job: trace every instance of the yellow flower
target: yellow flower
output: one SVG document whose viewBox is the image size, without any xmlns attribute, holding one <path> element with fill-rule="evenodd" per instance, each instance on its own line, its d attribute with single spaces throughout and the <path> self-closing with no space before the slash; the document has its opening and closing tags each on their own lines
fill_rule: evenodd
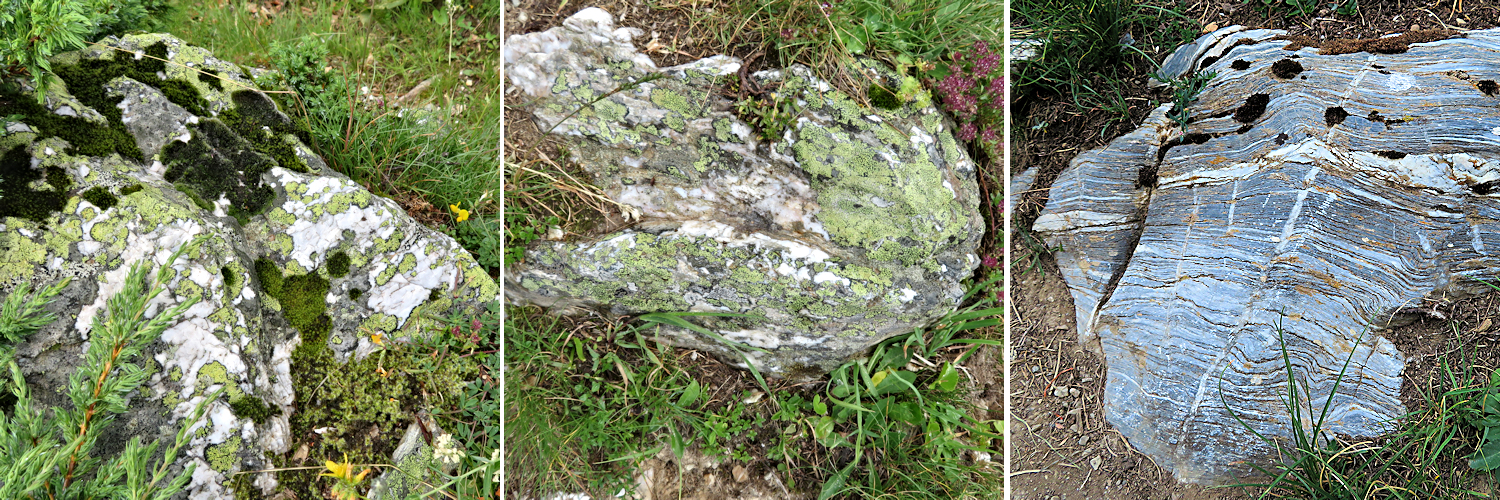
<svg viewBox="0 0 1500 500">
<path fill-rule="evenodd" d="M 372 342 L 377 345 L 384 346 L 383 339 L 383 332 L 376 332 L 371 337 Z"/>
<path fill-rule="evenodd" d="M 462 222 L 466 221 L 469 217 L 469 211 L 460 208 L 455 204 L 450 204 L 450 209 L 453 213 L 457 214 L 456 221 L 458 222 Z"/>
<path fill-rule="evenodd" d="M 319 475 L 336 479 L 338 482 L 334 487 L 333 495 L 340 500 L 357 500 L 359 497 L 356 486 L 373 470 L 368 468 L 357 474 L 353 473 L 354 467 L 349 461 L 345 455 L 345 462 L 340 463 L 329 460 L 325 461 L 325 468 L 329 471 Z"/>
</svg>

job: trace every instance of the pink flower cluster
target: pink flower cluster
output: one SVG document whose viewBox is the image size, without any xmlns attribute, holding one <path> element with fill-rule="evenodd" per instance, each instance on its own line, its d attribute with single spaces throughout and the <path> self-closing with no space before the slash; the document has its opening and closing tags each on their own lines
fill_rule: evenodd
<svg viewBox="0 0 1500 500">
<path fill-rule="evenodd" d="M 949 66 L 952 73 L 937 83 L 936 87 L 942 104 L 959 122 L 957 138 L 967 141 L 980 140 L 992 146 L 999 146 L 1001 132 L 997 129 L 1003 122 L 1003 96 L 1005 81 L 1002 69 L 1003 57 L 1000 53 L 990 52 L 987 42 L 977 41 L 969 53 L 956 53 L 953 58 L 955 64 Z"/>
</svg>

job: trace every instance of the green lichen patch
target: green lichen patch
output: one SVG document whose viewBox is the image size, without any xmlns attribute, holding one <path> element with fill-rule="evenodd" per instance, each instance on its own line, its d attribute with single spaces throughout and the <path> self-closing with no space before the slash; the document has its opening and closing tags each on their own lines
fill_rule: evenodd
<svg viewBox="0 0 1500 500">
<path fill-rule="evenodd" d="M 112 208 L 118 203 L 118 199 L 105 188 L 101 186 L 96 186 L 84 192 L 81 197 L 98 207 L 105 210 Z"/>
<path fill-rule="evenodd" d="M 51 167 L 44 170 L 38 170 L 31 167 L 30 156 L 22 144 L 12 148 L 0 158 L 0 217 L 16 217 L 44 223 L 49 216 L 62 210 L 68 201 L 66 190 L 71 184 L 71 178 L 61 168 Z M 42 179 L 45 173 L 46 183 L 52 189 L 41 189 L 33 187 L 34 183 Z"/>
</svg>

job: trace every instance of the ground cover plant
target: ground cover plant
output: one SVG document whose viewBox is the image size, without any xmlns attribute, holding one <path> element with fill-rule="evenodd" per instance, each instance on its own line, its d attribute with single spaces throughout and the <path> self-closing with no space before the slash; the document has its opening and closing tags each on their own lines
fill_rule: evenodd
<svg viewBox="0 0 1500 500">
<path fill-rule="evenodd" d="M 105 461 L 91 455 L 103 431 L 115 416 L 126 411 L 128 396 L 145 382 L 151 373 L 139 363 L 144 345 L 151 343 L 196 301 L 183 302 L 146 319 L 148 303 L 164 290 L 161 282 L 171 277 L 171 264 L 178 256 L 201 242 L 201 238 L 179 248 L 153 277 L 150 266 L 134 262 L 120 292 L 108 299 L 104 314 L 94 318 L 93 337 L 84 361 L 69 379 L 67 394 L 74 407 L 38 407 L 31 398 L 27 383 L 15 358 L 15 345 L 58 318 L 43 309 L 68 283 L 64 280 L 33 293 L 24 285 L 12 291 L 0 306 L 0 360 L 10 375 L 0 385 L 6 392 L 6 408 L 0 408 L 0 496 L 19 499 L 104 497 L 142 499 L 167 499 L 181 491 L 192 476 L 193 466 L 174 472 L 170 467 L 209 403 L 224 395 L 222 389 L 200 402 L 190 417 L 183 420 L 174 442 L 162 449 L 160 441 L 145 445 L 138 437 L 130 440 L 119 454 Z"/>
<path fill-rule="evenodd" d="M 1176 484 L 1168 474 L 1129 448 L 1102 418 L 1103 361 L 1078 341 L 1074 308 L 1050 249 L 1028 231 L 1048 196 L 1048 187 L 1073 156 L 1100 146 L 1134 128 L 1158 104 L 1170 102 L 1191 107 L 1200 75 L 1191 75 L 1155 92 L 1146 85 L 1160 61 L 1181 43 L 1206 32 L 1236 24 L 1283 29 L 1310 39 L 1367 38 L 1421 28 L 1490 28 L 1500 7 L 1491 2 L 1437 2 L 1419 5 L 1376 2 L 1321 2 L 1305 14 L 1297 6 L 1307 2 L 1139 2 L 1114 5 L 1095 0 L 1012 2 L 1016 38 L 1031 58 L 1013 63 L 1011 174 L 1028 174 L 1030 185 L 1014 185 L 1017 203 L 1012 230 L 1014 388 L 1012 421 L 1014 458 L 1013 494 L 1022 499 L 1081 493 L 1090 498 L 1319 498 L 1315 492 L 1284 481 L 1274 486 L 1209 490 Z M 1473 474 L 1468 465 L 1479 436 L 1458 409 L 1479 407 L 1482 381 L 1493 364 L 1493 348 L 1483 339 L 1494 310 L 1486 298 L 1475 303 L 1444 301 L 1439 307 L 1451 322 L 1433 317 L 1378 332 L 1395 342 L 1408 361 L 1402 398 L 1410 412 L 1396 433 L 1381 440 L 1308 439 L 1306 450 L 1288 446 L 1288 465 L 1305 456 L 1307 468 L 1290 476 L 1332 491 L 1341 477 L 1358 498 L 1480 498 L 1494 493 L 1488 474 Z M 1274 469 L 1265 486 L 1284 470 Z M 1472 374 L 1462 367 L 1477 366 Z"/>
<path fill-rule="evenodd" d="M 534 308 L 509 309 L 506 341 L 507 493 L 516 497 L 538 497 L 557 492 L 586 492 L 596 497 L 621 493 L 662 498 L 690 495 L 720 498 L 760 495 L 793 498 L 1000 498 L 1001 363 L 995 346 L 998 284 L 978 276 L 965 312 L 931 328 L 885 341 L 872 355 L 809 383 L 763 378 L 700 353 L 661 345 L 651 340 L 657 324 L 693 321 L 691 316 L 666 312 L 624 319 L 591 315 L 559 316 Z M 717 54 L 739 56 L 751 72 L 803 63 L 846 93 L 871 105 L 929 101 L 974 126 L 973 153 L 982 166 L 986 201 L 999 190 L 999 155 L 984 156 L 985 126 L 997 131 L 1003 81 L 997 66 L 1002 5 L 998 2 L 845 2 L 712 0 L 653 4 L 627 1 L 598 4 L 616 16 L 616 25 L 642 28 L 637 46 L 662 68 Z M 632 223 L 630 210 L 606 199 L 582 176 L 568 149 L 532 124 L 528 110 L 513 96 L 506 113 L 505 255 L 508 262 L 524 262 L 524 245 L 541 238 L 563 239 L 618 230 Z M 732 81 L 725 85 L 742 117 L 771 139 L 801 111 L 770 92 L 741 91 Z M 507 10 L 507 36 L 546 30 L 586 6 L 522 0 Z M 902 81 L 873 85 L 844 69 L 854 55 L 876 57 L 899 71 Z M 939 95 L 937 84 L 952 73 L 970 80 L 970 87 Z M 991 234 L 982 248 L 989 271 L 998 265 L 998 233 Z M 945 105 L 944 97 L 970 105 L 964 118 Z M 986 205 L 992 228 L 999 225 L 1001 209 Z"/>
</svg>

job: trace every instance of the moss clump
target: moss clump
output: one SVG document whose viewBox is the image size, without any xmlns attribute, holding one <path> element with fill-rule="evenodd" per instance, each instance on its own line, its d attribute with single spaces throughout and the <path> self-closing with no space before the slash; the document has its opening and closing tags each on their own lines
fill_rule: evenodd
<svg viewBox="0 0 1500 500">
<path fill-rule="evenodd" d="M 903 105 L 894 93 L 887 89 L 878 85 L 873 84 L 869 86 L 867 94 L 871 104 L 883 109 L 890 110 L 898 109 Z"/>
<path fill-rule="evenodd" d="M 363 290 L 356 288 L 350 289 L 348 293 L 348 297 L 352 300 L 357 300 L 361 298 L 363 293 Z"/>
<path fill-rule="evenodd" d="M 207 101 L 201 97 L 196 87 L 189 82 L 179 79 L 163 81 L 158 88 L 168 100 L 181 106 L 192 114 L 200 116 L 210 116 L 208 109 L 209 105 Z"/>
<path fill-rule="evenodd" d="M 279 301 L 282 306 L 282 312 L 290 324 L 301 332 L 303 337 L 303 345 L 297 348 L 301 350 L 310 345 L 320 345 L 324 342 L 331 328 L 331 319 L 326 315 L 327 307 L 325 297 L 329 290 L 329 282 L 314 273 L 288 277 L 284 277 L 275 264 L 264 258 L 256 260 L 256 272 L 261 282 L 262 290 Z"/>
<path fill-rule="evenodd" d="M 101 186 L 96 186 L 82 193 L 81 197 L 103 210 L 107 210 L 117 205 L 118 199 L 106 189 Z"/>
<path fill-rule="evenodd" d="M 199 76 L 199 80 L 215 90 L 219 91 L 223 91 L 222 83 L 219 78 L 220 73 L 216 70 L 204 68 L 200 70 L 201 72 L 211 76 L 207 77 Z"/>
<path fill-rule="evenodd" d="M 223 266 L 221 269 L 221 275 L 224 280 L 225 288 L 235 288 L 238 284 L 238 277 L 234 271 L 229 266 Z"/>
<path fill-rule="evenodd" d="M 0 217 L 19 217 L 43 223 L 51 214 L 61 211 L 67 202 L 66 188 L 72 184 L 71 177 L 59 168 L 49 168 L 43 171 L 31 168 L 30 157 L 23 145 L 17 145 L 0 157 Z M 31 188 L 31 184 L 42 178 L 44 173 L 52 190 L 39 190 Z"/>
<path fill-rule="evenodd" d="M 297 127 L 295 122 L 277 109 L 276 103 L 262 93 L 248 90 L 241 90 L 232 93 L 231 98 L 235 104 L 235 108 L 219 116 L 236 132 L 252 142 L 258 151 L 275 159 L 284 168 L 304 172 L 310 172 L 304 161 L 297 157 L 295 149 L 283 136 L 293 134 L 306 144 L 313 144 L 310 134 L 304 129 Z"/>
<path fill-rule="evenodd" d="M 339 251 L 330 256 L 327 262 L 327 269 L 331 277 L 338 278 L 342 278 L 348 274 L 350 266 L 350 259 L 345 252 Z"/>
<path fill-rule="evenodd" d="M 263 291 L 274 297 L 280 295 L 283 284 L 283 280 L 281 272 L 269 260 L 262 258 L 255 261 L 255 270 Z"/>
<path fill-rule="evenodd" d="M 219 120 L 205 119 L 196 125 L 190 142 L 172 141 L 162 151 L 168 167 L 165 178 L 186 193 L 197 196 L 196 201 L 210 202 L 223 197 L 231 202 L 229 213 L 237 218 L 244 218 L 262 212 L 274 196 L 274 190 L 261 180 L 261 176 L 277 164 L 274 160 L 254 150 L 251 144 Z"/>
<path fill-rule="evenodd" d="M 247 418 L 253 421 L 257 424 L 264 424 L 267 419 L 273 416 L 281 415 L 280 409 L 266 404 L 263 400 L 257 397 L 249 395 L 244 395 L 229 402 L 232 412 L 236 417 L 243 418 Z"/>
<path fill-rule="evenodd" d="M 140 184 L 132 184 L 132 185 L 125 187 L 120 190 L 120 196 L 128 196 L 144 189 L 144 187 Z"/>
</svg>

